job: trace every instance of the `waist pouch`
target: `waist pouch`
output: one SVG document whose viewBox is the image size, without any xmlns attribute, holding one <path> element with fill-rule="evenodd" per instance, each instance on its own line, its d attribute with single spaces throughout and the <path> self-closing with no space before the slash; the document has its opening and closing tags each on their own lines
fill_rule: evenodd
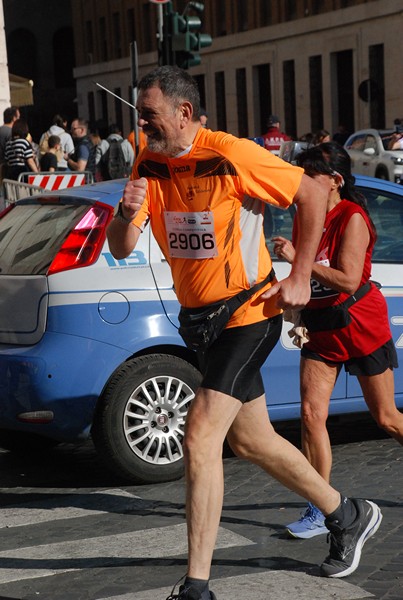
<svg viewBox="0 0 403 600">
<path fill-rule="evenodd" d="M 181 307 L 178 318 L 180 323 L 179 332 L 187 347 L 192 350 L 204 352 L 213 344 L 224 329 L 233 313 L 260 289 L 272 280 L 276 276 L 273 268 L 268 276 L 262 281 L 247 290 L 243 290 L 239 293 L 231 298 L 226 300 L 222 300 L 199 308 L 187 308 Z"/>
<path fill-rule="evenodd" d="M 352 295 L 343 302 L 339 304 L 321 309 L 302 309 L 301 314 L 302 320 L 309 332 L 329 331 L 343 328 L 350 324 L 352 319 L 348 309 L 365 295 L 367 294 L 371 287 L 371 283 L 368 282 L 362 286 Z"/>
</svg>

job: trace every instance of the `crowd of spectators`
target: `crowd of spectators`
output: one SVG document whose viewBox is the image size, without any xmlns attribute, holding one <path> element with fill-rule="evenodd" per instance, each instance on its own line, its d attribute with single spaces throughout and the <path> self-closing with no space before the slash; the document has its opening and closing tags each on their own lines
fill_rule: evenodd
<svg viewBox="0 0 403 600">
<path fill-rule="evenodd" d="M 3 124 L 0 128 L 0 182 L 4 179 L 19 180 L 22 173 L 37 172 L 90 172 L 96 181 L 129 176 L 135 156 L 139 149 L 132 133 L 125 139 L 118 125 L 112 124 L 105 131 L 96 126 L 92 126 L 84 119 L 77 117 L 68 124 L 68 120 L 62 115 L 58 114 L 53 117 L 50 127 L 41 135 L 37 143 L 33 139 L 27 122 L 21 115 L 18 107 L 10 106 L 3 111 Z M 108 169 L 108 161 L 118 161 L 121 155 L 123 168 Z M 112 148 L 116 148 L 112 157 Z"/>
</svg>

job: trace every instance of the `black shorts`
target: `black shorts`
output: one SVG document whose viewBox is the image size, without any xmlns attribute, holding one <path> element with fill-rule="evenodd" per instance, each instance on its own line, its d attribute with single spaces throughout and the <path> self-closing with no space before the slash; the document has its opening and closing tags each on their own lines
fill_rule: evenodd
<svg viewBox="0 0 403 600">
<path fill-rule="evenodd" d="M 282 314 L 250 325 L 225 329 L 207 351 L 200 366 L 203 374 L 202 387 L 222 392 L 239 400 L 243 403 L 257 398 L 264 394 L 264 388 L 260 369 L 279 339 L 282 327 Z"/>
<path fill-rule="evenodd" d="M 340 366 L 344 364 L 345 369 L 350 375 L 359 376 L 371 376 L 380 374 L 389 369 L 397 368 L 398 364 L 397 355 L 394 343 L 391 339 L 372 353 L 366 356 L 348 359 L 347 361 L 341 362 L 330 361 L 318 354 L 303 347 L 301 351 L 301 356 L 310 359 L 320 361 L 333 366 Z"/>
</svg>

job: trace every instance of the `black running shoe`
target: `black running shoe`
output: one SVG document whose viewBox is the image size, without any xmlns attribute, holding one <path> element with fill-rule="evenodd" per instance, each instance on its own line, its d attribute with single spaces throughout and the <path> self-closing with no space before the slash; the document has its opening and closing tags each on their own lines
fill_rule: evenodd
<svg viewBox="0 0 403 600">
<path fill-rule="evenodd" d="M 321 566 L 321 575 L 328 577 L 341 578 L 349 575 L 355 571 L 359 564 L 363 545 L 378 529 L 382 520 L 382 515 L 378 506 L 369 500 L 351 499 L 357 510 L 357 516 L 355 520 L 348 528 L 341 530 L 338 526 L 328 522 L 324 521 L 330 532 L 330 549 L 329 554 Z"/>
<path fill-rule="evenodd" d="M 170 595 L 165 600 L 201 600 L 202 597 L 199 591 L 197 591 L 194 587 L 190 586 L 191 587 L 185 587 L 185 585 L 181 585 L 179 589 L 179 594 L 173 594 L 175 587 L 175 585 Z M 210 600 L 217 600 L 215 594 L 210 591 Z"/>
</svg>

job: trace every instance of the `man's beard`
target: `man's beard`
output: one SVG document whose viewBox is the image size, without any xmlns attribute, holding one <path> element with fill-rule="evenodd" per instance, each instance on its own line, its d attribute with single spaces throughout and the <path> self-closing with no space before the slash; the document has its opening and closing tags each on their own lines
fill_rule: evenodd
<svg viewBox="0 0 403 600">
<path fill-rule="evenodd" d="M 172 143 L 165 137 L 149 134 L 147 137 L 147 146 L 150 151 L 156 153 L 162 154 L 166 156 L 175 156 L 180 150 L 176 143 Z"/>
<path fill-rule="evenodd" d="M 152 152 L 164 154 L 166 154 L 168 149 L 168 144 L 166 139 L 160 138 L 158 139 L 154 137 L 147 137 L 147 145 L 148 149 Z"/>
</svg>

